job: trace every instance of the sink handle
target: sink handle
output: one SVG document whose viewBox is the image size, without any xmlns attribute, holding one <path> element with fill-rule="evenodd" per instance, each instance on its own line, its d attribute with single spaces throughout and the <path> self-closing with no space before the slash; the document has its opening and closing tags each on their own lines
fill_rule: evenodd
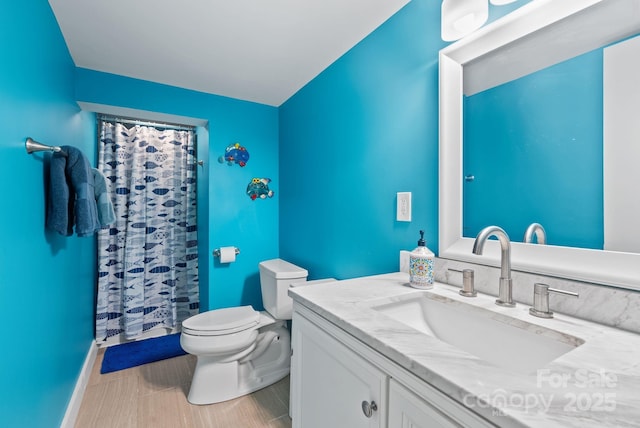
<svg viewBox="0 0 640 428">
<path fill-rule="evenodd" d="M 529 309 L 531 315 L 543 318 L 553 318 L 553 312 L 549 310 L 549 292 L 575 297 L 579 297 L 578 293 L 552 288 L 545 284 L 541 283 L 534 283 L 534 292 L 533 307 Z"/>
<path fill-rule="evenodd" d="M 462 290 L 459 291 L 459 294 L 466 297 L 476 297 L 477 293 L 474 287 L 474 269 L 464 269 L 462 270 L 450 268 L 447 270 L 455 272 L 462 273 L 463 277 L 463 283 Z"/>
<path fill-rule="evenodd" d="M 579 297 L 579 294 L 577 293 L 564 290 L 557 289 L 549 287 L 548 290 L 550 292 L 559 293 L 557 294 L 562 294 L 575 297 Z"/>
</svg>

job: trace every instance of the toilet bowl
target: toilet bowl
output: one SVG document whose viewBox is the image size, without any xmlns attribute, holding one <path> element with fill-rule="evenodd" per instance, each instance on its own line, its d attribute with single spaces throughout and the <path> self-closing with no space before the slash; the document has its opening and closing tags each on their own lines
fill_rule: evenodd
<svg viewBox="0 0 640 428">
<path fill-rule="evenodd" d="M 187 401 L 193 404 L 210 404 L 229 400 L 249 393 L 274 383 L 283 378 L 289 373 L 290 363 L 290 337 L 284 320 L 278 322 L 267 313 L 255 311 L 251 306 L 228 308 L 205 312 L 194 316 L 184 321 L 180 341 L 182 347 L 186 352 L 196 356 L 197 360 Z M 226 329 L 205 330 L 204 323 L 213 319 L 210 315 L 216 315 L 221 311 L 226 311 L 225 316 L 231 319 L 236 316 L 239 322 L 249 316 L 256 321 Z"/>
<path fill-rule="evenodd" d="M 239 353 L 249 353 L 254 348 L 258 332 L 257 327 L 261 315 L 250 306 L 239 307 L 228 308 L 205 312 L 191 317 L 182 323 L 181 346 L 190 350 L 194 355 L 205 355 L 221 362 L 240 359 Z"/>
<path fill-rule="evenodd" d="M 210 404 L 225 401 L 247 394 L 275 383 L 288 375 L 290 369 L 291 347 L 290 336 L 286 321 L 291 319 L 292 302 L 286 291 L 293 282 L 297 286 L 306 283 L 307 274 L 306 270 L 281 259 L 273 259 L 259 263 L 261 288 L 265 311 L 256 311 L 252 306 L 246 306 L 218 309 L 204 312 L 189 318 L 182 323 L 181 346 L 188 353 L 196 356 L 197 360 L 187 401 L 193 404 Z M 310 281 L 309 284 L 319 281 Z"/>
</svg>

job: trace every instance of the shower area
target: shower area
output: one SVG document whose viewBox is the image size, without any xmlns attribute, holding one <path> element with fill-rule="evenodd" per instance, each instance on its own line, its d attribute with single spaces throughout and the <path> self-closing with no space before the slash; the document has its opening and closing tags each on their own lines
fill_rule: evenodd
<svg viewBox="0 0 640 428">
<path fill-rule="evenodd" d="M 98 233 L 98 282 L 96 304 L 96 342 L 101 346 L 176 332 L 183 320 L 199 312 L 198 242 L 196 191 L 198 165 L 196 155 L 196 133 L 194 127 L 146 122 L 134 119 L 98 115 L 98 169 L 104 176 L 114 210 L 115 222 Z"/>
</svg>

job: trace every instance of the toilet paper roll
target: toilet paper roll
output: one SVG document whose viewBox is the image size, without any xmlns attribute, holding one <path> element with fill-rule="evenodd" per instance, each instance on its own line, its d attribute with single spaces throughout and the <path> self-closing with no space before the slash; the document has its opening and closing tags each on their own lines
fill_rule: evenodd
<svg viewBox="0 0 640 428">
<path fill-rule="evenodd" d="M 230 263 L 235 262 L 236 256 L 236 254 L 235 247 L 231 246 L 227 246 L 229 247 L 221 247 L 220 250 L 220 262 L 223 263 Z"/>
</svg>

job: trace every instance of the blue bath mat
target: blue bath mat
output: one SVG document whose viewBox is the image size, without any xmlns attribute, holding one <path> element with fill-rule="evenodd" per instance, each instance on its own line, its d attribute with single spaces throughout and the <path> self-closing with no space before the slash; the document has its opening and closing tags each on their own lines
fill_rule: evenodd
<svg viewBox="0 0 640 428">
<path fill-rule="evenodd" d="M 145 364 L 187 354 L 180 346 L 180 333 L 168 335 L 118 345 L 107 348 L 104 355 L 101 370 L 101 374 L 117 371 Z"/>
</svg>

